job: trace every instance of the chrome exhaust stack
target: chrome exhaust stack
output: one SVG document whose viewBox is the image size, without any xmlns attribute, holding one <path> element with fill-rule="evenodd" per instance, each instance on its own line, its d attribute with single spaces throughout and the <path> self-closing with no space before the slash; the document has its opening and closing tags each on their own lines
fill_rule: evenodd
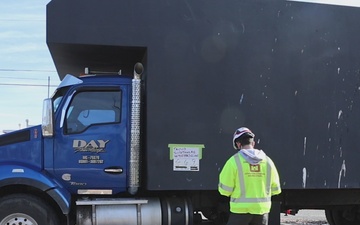
<svg viewBox="0 0 360 225">
<path fill-rule="evenodd" d="M 136 194 L 140 185 L 140 126 L 141 92 L 141 76 L 144 70 L 144 66 L 140 63 L 136 63 L 134 67 L 134 77 L 132 81 L 132 91 L 131 126 L 131 137 L 130 150 L 129 173 L 129 185 L 128 192 L 133 195 Z"/>
</svg>

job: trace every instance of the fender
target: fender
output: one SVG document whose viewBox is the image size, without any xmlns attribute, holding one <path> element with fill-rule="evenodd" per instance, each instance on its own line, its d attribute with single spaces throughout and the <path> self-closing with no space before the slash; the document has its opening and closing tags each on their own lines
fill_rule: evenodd
<svg viewBox="0 0 360 225">
<path fill-rule="evenodd" d="M 42 171 L 38 171 L 24 166 L 16 165 L 1 165 L 0 182 L 0 188 L 5 186 L 12 185 L 25 185 L 33 187 L 45 192 L 54 199 L 54 201 L 58 204 L 62 211 L 64 215 L 68 215 L 70 210 L 71 196 L 68 191 L 57 184 L 56 181 L 45 175 Z"/>
</svg>

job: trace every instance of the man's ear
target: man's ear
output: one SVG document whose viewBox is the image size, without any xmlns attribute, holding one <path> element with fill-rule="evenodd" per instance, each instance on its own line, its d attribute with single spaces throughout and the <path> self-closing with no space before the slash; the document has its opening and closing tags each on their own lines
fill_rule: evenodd
<svg viewBox="0 0 360 225">
<path fill-rule="evenodd" d="M 254 138 L 251 142 L 254 149 L 256 143 L 255 142 Z"/>
</svg>

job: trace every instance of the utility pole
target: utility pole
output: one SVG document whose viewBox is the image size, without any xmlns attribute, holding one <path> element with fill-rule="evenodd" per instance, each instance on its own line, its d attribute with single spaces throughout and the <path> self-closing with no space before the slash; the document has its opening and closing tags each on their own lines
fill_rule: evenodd
<svg viewBox="0 0 360 225">
<path fill-rule="evenodd" d="M 49 99 L 50 89 L 50 76 L 48 76 L 48 97 Z"/>
</svg>

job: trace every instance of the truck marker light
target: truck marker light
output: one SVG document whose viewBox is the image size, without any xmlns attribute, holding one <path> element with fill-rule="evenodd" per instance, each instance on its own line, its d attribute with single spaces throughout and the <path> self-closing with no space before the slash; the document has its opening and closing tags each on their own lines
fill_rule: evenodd
<svg viewBox="0 0 360 225">
<path fill-rule="evenodd" d="M 34 138 L 38 138 L 38 130 L 36 129 L 34 129 Z"/>
</svg>

